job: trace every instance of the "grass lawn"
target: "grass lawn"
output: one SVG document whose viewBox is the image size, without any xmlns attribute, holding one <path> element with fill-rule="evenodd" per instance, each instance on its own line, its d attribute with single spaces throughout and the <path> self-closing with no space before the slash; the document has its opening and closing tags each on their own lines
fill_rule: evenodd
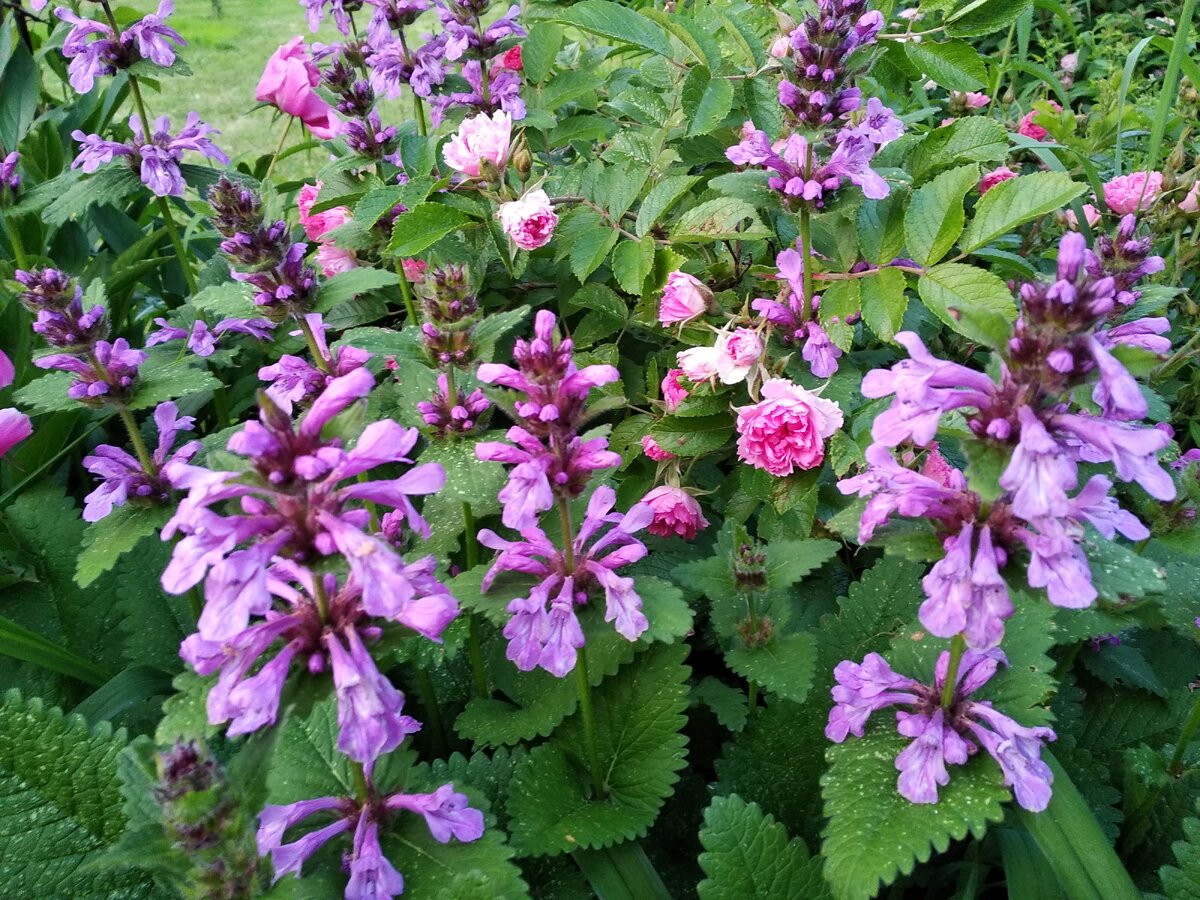
<svg viewBox="0 0 1200 900">
<path fill-rule="evenodd" d="M 152 116 L 168 114 L 176 128 L 190 110 L 197 110 L 204 121 L 222 131 L 217 141 L 233 162 L 272 152 L 286 121 L 266 108 L 255 110 L 254 91 L 269 56 L 283 43 L 300 33 L 307 39 L 334 43 L 340 36 L 328 21 L 317 35 L 310 34 L 299 0 L 222 0 L 222 14 L 217 18 L 210 0 L 176 0 L 176 12 L 168 21 L 189 43 L 180 53 L 195 73 L 191 78 L 161 78 L 161 93 L 147 98 Z M 310 167 L 303 153 L 285 160 L 276 171 L 286 177 L 301 177 L 319 164 L 315 158 Z M 125 5 L 144 13 L 156 10 L 158 0 L 128 0 Z M 300 140 L 301 130 L 294 124 L 288 138 L 289 145 Z"/>
</svg>

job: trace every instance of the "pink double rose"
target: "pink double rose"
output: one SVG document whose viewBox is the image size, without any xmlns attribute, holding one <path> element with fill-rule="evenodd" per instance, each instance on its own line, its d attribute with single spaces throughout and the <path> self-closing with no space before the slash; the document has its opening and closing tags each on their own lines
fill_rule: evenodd
<svg viewBox="0 0 1200 900">
<path fill-rule="evenodd" d="M 322 182 L 311 185 L 306 184 L 300 189 L 297 200 L 300 221 L 309 239 L 318 242 L 316 259 L 327 278 L 358 267 L 358 261 L 353 251 L 338 246 L 327 235 L 351 219 L 351 211 L 342 205 L 319 213 L 310 212 L 322 188 Z"/>
<path fill-rule="evenodd" d="M 503 231 L 522 249 L 529 251 L 537 249 L 548 243 L 558 222 L 558 218 L 545 191 L 539 189 L 528 192 L 518 200 L 501 204 L 498 215 Z"/>
<path fill-rule="evenodd" d="M 711 290 L 694 276 L 678 270 L 668 274 L 660 303 L 658 318 L 662 325 L 681 324 L 703 315 L 708 309 L 713 297 Z"/>
<path fill-rule="evenodd" d="M 499 111 L 490 116 L 482 113 L 464 120 L 458 130 L 444 146 L 443 155 L 448 166 L 465 175 L 475 178 L 480 177 L 486 165 L 500 172 L 507 166 L 510 152 L 512 121 L 508 112 Z"/>
<path fill-rule="evenodd" d="M 755 404 L 737 409 L 736 429 L 739 436 L 737 444 L 739 458 L 753 467 L 762 469 L 776 476 L 789 476 L 797 469 L 806 470 L 820 466 L 825 456 L 825 441 L 843 426 L 843 415 L 837 403 L 823 398 L 785 379 L 777 379 L 765 381 L 761 392 L 762 400 Z"/>
<path fill-rule="evenodd" d="M 0 456 L 5 455 L 13 446 L 29 437 L 32 433 L 32 426 L 29 418 L 14 408 L 0 409 Z M 0 350 L 0 390 L 13 383 L 15 372 L 14 366 L 6 355 Z"/>
<path fill-rule="evenodd" d="M 648 504 L 654 511 L 654 518 L 646 528 L 649 533 L 664 537 L 676 536 L 688 540 L 693 539 L 698 532 L 708 527 L 709 523 L 705 517 L 699 504 L 693 495 L 679 487 L 668 485 L 662 485 L 653 489 L 644 496 L 641 502 Z"/>
<path fill-rule="evenodd" d="M 315 137 L 322 140 L 332 139 L 338 132 L 339 124 L 330 106 L 313 90 L 320 82 L 319 70 L 309 56 L 302 37 L 298 36 L 279 48 L 269 59 L 256 89 L 256 100 L 271 104 L 286 114 L 300 119 Z"/>
<path fill-rule="evenodd" d="M 725 384 L 733 384 L 744 381 L 761 358 L 764 350 L 762 339 L 757 331 L 742 326 L 730 332 L 720 332 L 713 347 L 695 347 L 677 354 L 677 361 L 684 375 L 693 382 L 701 382 L 715 377 Z"/>
<path fill-rule="evenodd" d="M 1103 190 L 1105 202 L 1111 211 L 1119 215 L 1134 213 L 1152 205 L 1162 191 L 1163 175 L 1159 171 L 1138 171 L 1114 178 L 1105 184 Z"/>
</svg>

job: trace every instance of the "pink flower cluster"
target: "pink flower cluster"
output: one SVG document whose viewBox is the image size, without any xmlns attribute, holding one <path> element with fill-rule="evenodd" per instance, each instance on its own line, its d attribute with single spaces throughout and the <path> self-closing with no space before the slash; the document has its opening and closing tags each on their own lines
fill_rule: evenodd
<svg viewBox="0 0 1200 900">
<path fill-rule="evenodd" d="M 329 234 L 351 220 L 351 211 L 343 205 L 317 213 L 311 212 L 323 185 L 319 180 L 315 185 L 304 184 L 297 197 L 297 206 L 301 223 L 308 237 L 318 243 L 316 259 L 327 278 L 358 267 L 358 260 L 353 251 L 337 246 Z"/>
</svg>

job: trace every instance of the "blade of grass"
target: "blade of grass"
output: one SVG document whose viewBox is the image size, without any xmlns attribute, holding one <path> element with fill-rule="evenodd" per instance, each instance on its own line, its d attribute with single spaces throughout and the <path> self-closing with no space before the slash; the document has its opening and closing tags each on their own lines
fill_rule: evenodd
<svg viewBox="0 0 1200 900">
<path fill-rule="evenodd" d="M 1124 115 L 1124 110 L 1130 84 L 1132 80 L 1140 55 L 1153 39 L 1153 36 L 1147 36 L 1137 43 L 1127 57 L 1118 91 L 1118 102 L 1114 156 L 1114 176 L 1122 174 L 1122 126 Z"/>
<path fill-rule="evenodd" d="M 1182 61 L 1187 51 L 1190 28 L 1196 9 L 1197 0 L 1184 0 L 1166 69 L 1164 75 L 1152 124 L 1145 164 L 1146 168 L 1157 168 L 1167 122 L 1170 117 L 1175 104 L 1177 83 Z"/>
</svg>

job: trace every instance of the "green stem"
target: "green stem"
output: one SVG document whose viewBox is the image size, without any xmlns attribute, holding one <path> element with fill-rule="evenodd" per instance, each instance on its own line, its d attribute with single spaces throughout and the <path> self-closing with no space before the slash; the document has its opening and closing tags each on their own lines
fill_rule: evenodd
<svg viewBox="0 0 1200 900">
<path fill-rule="evenodd" d="M 589 764 L 595 798 L 599 799 L 605 795 L 604 780 L 596 741 L 594 717 L 590 693 L 590 685 L 587 668 L 586 645 L 579 648 L 575 670 L 581 717 L 583 725 L 585 742 L 589 759 Z"/>
<path fill-rule="evenodd" d="M 131 412 L 124 406 L 118 406 L 117 411 L 125 426 L 136 454 L 145 472 L 151 476 L 156 476 L 158 471 L 153 459 L 142 438 L 136 422 Z"/>
<path fill-rule="evenodd" d="M 4 222 L 13 252 L 15 265 L 17 269 L 26 269 L 26 251 L 17 226 L 10 216 L 4 216 Z"/>
<path fill-rule="evenodd" d="M 948 711 L 951 707 L 955 694 L 957 678 L 962 658 L 966 646 L 964 637 L 960 634 L 954 637 L 951 644 L 949 663 L 941 698 L 941 707 Z"/>
<path fill-rule="evenodd" d="M 428 128 L 425 109 L 422 97 L 414 95 L 414 109 L 416 116 L 419 134 L 423 137 L 427 136 Z"/>
<path fill-rule="evenodd" d="M 188 590 L 187 595 L 190 610 L 195 624 L 199 622 L 198 621 L 203 609 L 203 598 L 198 587 L 195 586 Z"/>
<path fill-rule="evenodd" d="M 218 429 L 223 429 L 229 427 L 231 420 L 227 389 L 223 385 L 213 390 L 214 403 L 218 424 Z"/>
<path fill-rule="evenodd" d="M 807 321 L 811 313 L 813 285 L 810 211 L 807 204 L 801 208 L 800 217 L 800 226 L 801 248 L 803 271 L 803 303 L 801 313 L 802 320 Z"/>
<path fill-rule="evenodd" d="M 167 231 L 183 273 L 189 296 L 194 295 L 197 290 L 195 276 L 190 266 L 186 251 L 181 239 L 178 228 L 172 214 L 169 202 L 166 197 L 158 196 L 157 200 Z"/>
<path fill-rule="evenodd" d="M 316 367 L 326 374 L 330 374 L 329 362 L 321 352 L 314 333 L 306 318 L 300 315 L 297 319 Z"/>
<path fill-rule="evenodd" d="M 369 793 L 368 783 L 363 765 L 357 761 L 351 760 L 350 765 L 355 788 L 355 792 L 356 798 L 361 805 L 367 801 Z"/>
<path fill-rule="evenodd" d="M 1158 804 L 1166 788 L 1166 784 L 1160 784 L 1152 789 L 1142 803 L 1137 806 L 1127 820 L 1122 830 L 1121 850 L 1126 854 L 1137 848 L 1144 838 L 1149 828 L 1149 817 Z M 1198 693 L 1188 717 L 1184 725 L 1167 770 L 1169 775 L 1177 779 L 1184 773 L 1183 758 L 1200 724 L 1200 693 Z"/>
<path fill-rule="evenodd" d="M 324 581 L 320 573 L 313 572 L 313 577 L 314 597 L 320 621 L 326 624 L 329 620 L 329 600 L 324 587 Z"/>
<path fill-rule="evenodd" d="M 468 613 L 468 647 L 472 670 L 474 694 L 478 697 L 485 698 L 489 695 L 488 682 L 481 646 L 478 618 L 474 613 Z M 466 566 L 468 571 L 477 565 L 478 550 L 474 517 L 470 503 L 464 502 L 462 506 L 464 522 L 464 549 Z"/>
<path fill-rule="evenodd" d="M 285 142 L 295 118 L 294 116 L 289 116 L 278 142 L 276 146 L 263 179 L 264 182 L 270 178 L 279 156 L 282 151 Z"/>
<path fill-rule="evenodd" d="M 429 723 L 435 745 L 435 753 L 440 758 L 445 758 L 449 753 L 449 746 L 446 732 L 434 685 L 426 671 L 418 667 L 414 667 L 416 684 L 421 696 L 427 719 Z"/>
<path fill-rule="evenodd" d="M 564 555 L 567 575 L 573 574 L 575 564 L 573 542 L 573 533 L 569 506 L 566 498 L 560 497 L 558 501 L 558 505 L 562 536 Z"/>
<path fill-rule="evenodd" d="M 1177 26 L 1170 54 L 1163 78 L 1148 145 L 1145 168 L 1150 169 L 1158 168 L 1158 157 L 1165 132 L 1166 125 L 1176 94 L 1176 87 L 1183 58 L 1186 54 L 1189 33 L 1196 10 L 1197 0 L 1183 0 L 1182 9 L 1177 19 Z"/>
<path fill-rule="evenodd" d="M 397 265 L 397 272 L 399 276 L 402 295 L 408 319 L 408 324 L 417 325 L 418 323 L 416 312 L 410 285 L 403 269 L 403 260 L 398 260 Z"/>
</svg>

